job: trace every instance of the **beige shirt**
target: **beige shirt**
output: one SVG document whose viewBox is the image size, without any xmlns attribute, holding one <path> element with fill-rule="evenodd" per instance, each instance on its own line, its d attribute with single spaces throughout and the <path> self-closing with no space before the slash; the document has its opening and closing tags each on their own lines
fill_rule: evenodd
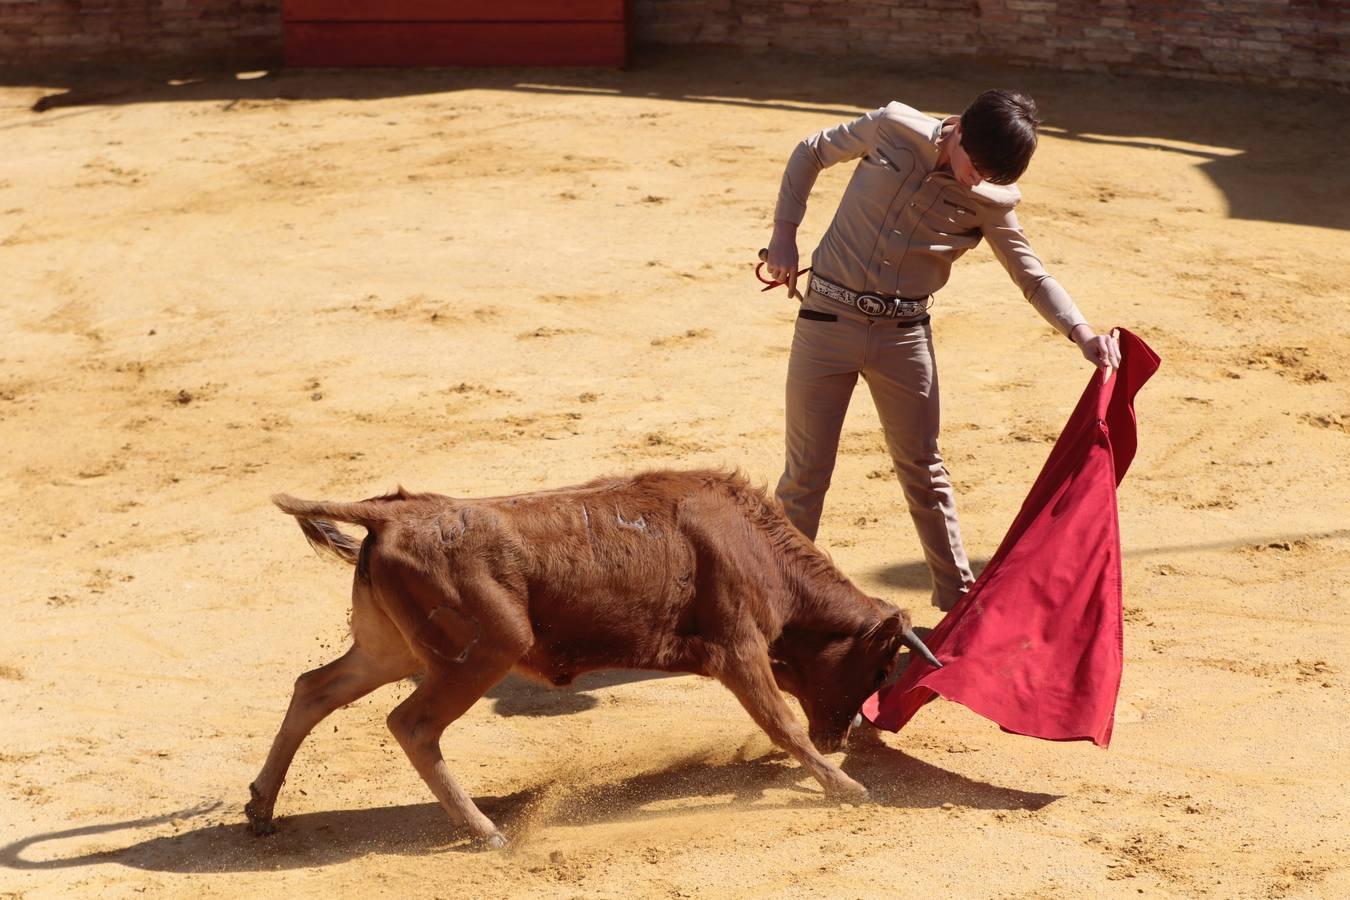
<svg viewBox="0 0 1350 900">
<path fill-rule="evenodd" d="M 1066 337 L 1075 325 L 1086 321 L 1067 292 L 1048 273 L 1029 244 L 1013 210 L 1022 196 L 1016 185 L 996 185 L 986 182 L 968 189 L 947 172 L 935 170 L 943 122 L 896 101 L 855 120 L 815 133 L 798 144 L 787 162 L 774 219 L 801 224 L 809 195 L 821 169 L 846 160 L 860 159 L 833 220 L 813 256 L 813 270 L 829 280 L 854 290 L 919 299 L 936 292 L 948 282 L 952 263 L 984 238 L 1033 308 Z"/>
</svg>

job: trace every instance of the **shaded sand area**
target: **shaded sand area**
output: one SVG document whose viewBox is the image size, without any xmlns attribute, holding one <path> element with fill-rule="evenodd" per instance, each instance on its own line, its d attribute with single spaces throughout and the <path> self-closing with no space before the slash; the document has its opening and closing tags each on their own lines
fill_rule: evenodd
<svg viewBox="0 0 1350 900">
<path fill-rule="evenodd" d="M 1345 98 L 993 69 L 958 73 L 710 55 L 653 55 L 633 71 L 293 72 L 258 78 L 0 87 L 0 453 L 5 559 L 0 668 L 0 897 L 427 897 L 1350 896 L 1350 755 L 1345 712 L 1350 673 L 1350 330 Z M 858 809 L 823 803 L 815 782 L 771 746 L 722 687 L 699 678 L 601 672 L 555 692 L 509 677 L 445 734 L 451 769 L 515 840 L 511 851 L 478 854 L 443 816 L 383 725 L 407 684 L 387 687 L 325 721 L 301 750 L 278 806 L 279 834 L 257 841 L 244 828 L 241 808 L 299 673 L 342 652 L 350 570 L 310 552 L 294 523 L 268 505 L 271 492 L 348 500 L 404 486 L 466 496 L 515 492 L 663 465 L 731 465 L 772 486 L 781 466 L 782 386 L 795 306 L 756 287 L 749 265 L 767 237 L 782 164 L 798 138 L 896 97 L 942 115 L 995 84 L 1021 85 L 1039 98 L 1047 123 L 1021 214 L 1035 246 L 1098 327 L 1129 326 L 1159 350 L 1165 367 L 1139 397 L 1141 449 L 1122 491 L 1127 663 L 1111 749 L 1015 738 L 953 704 L 933 704 L 884 745 L 837 757 L 878 799 Z M 971 554 L 981 563 L 994 551 L 1090 372 L 1076 352 L 1036 317 L 983 246 L 963 261 L 933 310 L 945 401 L 944 439 Z M 923 567 L 865 388 L 858 388 L 820 542 L 861 586 L 913 608 L 918 625 L 934 625 Z M 801 235 L 804 253 L 827 225 L 848 166 L 824 174 Z"/>
</svg>

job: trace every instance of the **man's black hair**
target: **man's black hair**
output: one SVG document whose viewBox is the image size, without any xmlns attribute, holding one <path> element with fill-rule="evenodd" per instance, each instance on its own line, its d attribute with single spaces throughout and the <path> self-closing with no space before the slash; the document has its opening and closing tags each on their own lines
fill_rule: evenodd
<svg viewBox="0 0 1350 900">
<path fill-rule="evenodd" d="M 1012 184 L 1024 173 L 1037 146 L 1037 108 L 1033 98 L 1015 91 L 991 90 L 979 95 L 961 115 L 961 145 L 983 178 L 993 184 Z"/>
</svg>

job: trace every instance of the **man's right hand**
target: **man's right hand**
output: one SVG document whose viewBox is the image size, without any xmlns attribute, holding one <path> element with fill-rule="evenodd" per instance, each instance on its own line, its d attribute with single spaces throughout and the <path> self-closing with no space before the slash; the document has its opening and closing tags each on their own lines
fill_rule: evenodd
<svg viewBox="0 0 1350 900">
<path fill-rule="evenodd" d="M 797 289 L 799 255 L 796 240 L 796 226 L 786 222 L 776 222 L 771 240 L 768 246 L 768 254 L 765 267 L 768 273 L 774 280 L 786 283 L 789 297 L 800 300 L 802 296 Z"/>
</svg>

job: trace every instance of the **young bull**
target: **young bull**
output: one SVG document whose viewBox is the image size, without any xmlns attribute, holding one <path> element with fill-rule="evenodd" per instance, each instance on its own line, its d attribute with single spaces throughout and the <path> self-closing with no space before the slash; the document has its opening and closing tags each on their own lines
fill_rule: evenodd
<svg viewBox="0 0 1350 900">
<path fill-rule="evenodd" d="M 737 473 L 658 471 L 631 478 L 599 480 L 575 488 L 477 500 L 405 492 L 354 503 L 306 502 L 278 495 L 273 502 L 295 518 L 312 544 L 354 564 L 352 647 L 339 659 L 299 677 L 286 715 L 245 808 L 255 834 L 271 833 L 274 804 L 292 758 L 305 736 L 329 713 L 387 683 L 421 673 L 420 684 L 388 717 L 388 726 L 443 807 L 492 847 L 504 846 L 504 837 L 451 776 L 438 746 L 443 731 L 512 668 L 559 686 L 594 668 L 629 668 L 692 673 L 716 678 L 734 693 L 758 725 L 814 775 L 829 795 L 865 797 L 866 790 L 820 754 L 840 748 L 863 701 L 889 676 L 904 642 L 937 665 L 914 633 L 907 613 L 859 591 L 765 496 Z M 809 721 L 809 741 L 778 689 L 798 697 Z M 334 520 L 362 525 L 369 533 L 360 544 L 330 524 Z"/>
</svg>

